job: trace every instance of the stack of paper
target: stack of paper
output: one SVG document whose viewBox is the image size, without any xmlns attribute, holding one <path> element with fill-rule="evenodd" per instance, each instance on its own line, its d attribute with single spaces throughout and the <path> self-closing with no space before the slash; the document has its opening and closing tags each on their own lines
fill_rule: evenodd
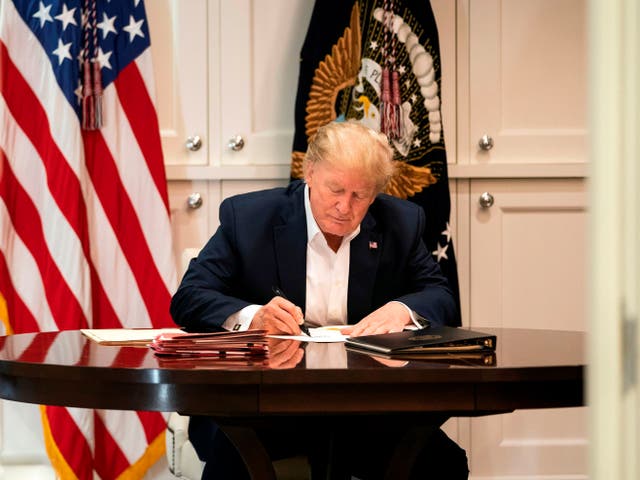
<svg viewBox="0 0 640 480">
<path fill-rule="evenodd" d="M 268 349 L 266 331 L 262 330 L 249 330 L 240 332 L 190 333 L 164 333 L 157 336 L 149 346 L 157 356 L 167 358 L 174 358 L 193 359 L 197 358 L 210 359 L 255 359 L 267 357 Z"/>
<path fill-rule="evenodd" d="M 145 347 L 149 345 L 157 335 L 168 333 L 180 333 L 183 331 L 178 328 L 161 328 L 157 329 L 151 328 L 120 328 L 118 329 L 82 329 L 81 331 L 85 336 L 102 345 L 125 346 L 138 346 Z"/>
</svg>

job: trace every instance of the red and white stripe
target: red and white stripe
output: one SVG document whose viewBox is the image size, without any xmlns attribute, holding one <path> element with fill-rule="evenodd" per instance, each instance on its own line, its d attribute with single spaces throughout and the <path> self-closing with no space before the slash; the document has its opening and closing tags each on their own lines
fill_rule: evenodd
<svg viewBox="0 0 640 480">
<path fill-rule="evenodd" d="M 121 327 L 160 327 L 173 325 L 168 312 L 170 298 L 177 281 L 172 250 L 165 175 L 154 100 L 153 75 L 149 50 L 120 72 L 118 78 L 103 91 L 104 129 L 90 132 L 81 131 L 77 115 L 62 93 L 49 66 L 49 58 L 10 2 L 3 2 L 0 17 L 0 294 L 6 300 L 11 328 L 15 332 Z M 61 457 L 77 479 L 115 478 L 145 462 L 149 447 L 164 430 L 165 420 L 161 413 L 100 411 L 46 406 L 44 417 Z M 69 354 L 81 354 L 70 347 Z"/>
</svg>

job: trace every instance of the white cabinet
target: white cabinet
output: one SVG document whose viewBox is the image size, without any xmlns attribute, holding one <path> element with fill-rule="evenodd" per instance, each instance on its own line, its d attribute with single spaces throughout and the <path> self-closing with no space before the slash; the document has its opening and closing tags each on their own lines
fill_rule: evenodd
<svg viewBox="0 0 640 480">
<path fill-rule="evenodd" d="M 460 149 L 465 161 L 473 164 L 518 163 L 567 163 L 585 161 L 587 142 L 586 88 L 587 84 L 586 11 L 587 2 L 579 0 L 463 0 L 459 2 L 460 39 L 466 48 L 461 57 L 468 72 L 460 91 L 464 107 L 468 109 L 468 124 L 461 126 L 469 132 L 459 138 L 466 144 Z M 478 143 L 484 135 L 492 138 L 493 146 L 490 150 L 483 150 Z M 465 121 L 466 111 L 458 121 Z"/>
<path fill-rule="evenodd" d="M 214 222 L 212 216 L 217 213 L 215 207 L 218 201 L 217 191 L 210 191 L 211 183 L 206 181 L 192 181 L 185 180 L 169 182 L 168 188 L 172 233 L 173 249 L 177 272 L 180 280 L 188 259 L 184 256 L 201 249 L 211 235 Z"/>
<path fill-rule="evenodd" d="M 211 150 L 209 131 L 209 110 L 217 107 L 212 104 L 209 89 L 209 67 L 212 62 L 209 57 L 212 49 L 208 41 L 208 31 L 212 15 L 212 5 L 206 0 L 191 0 L 187 2 L 174 0 L 154 0 L 145 4 L 150 27 L 151 45 L 155 77 L 157 113 L 161 131 L 162 144 L 166 166 L 206 166 L 209 162 L 209 154 Z M 190 150 L 184 145 L 188 138 L 196 136 L 201 139 L 201 147 Z"/>
<path fill-rule="evenodd" d="M 147 3 L 149 21 L 152 26 L 152 45 L 159 102 L 159 118 L 168 176 L 175 179 L 218 178 L 288 177 L 293 133 L 293 114 L 298 75 L 298 60 L 313 5 L 311 0 L 271 0 L 267 1 L 235 0 L 155 0 Z M 190 150 L 185 142 L 198 136 L 200 147 L 192 142 Z M 239 169 L 235 166 L 256 167 Z"/>
<path fill-rule="evenodd" d="M 515 327 L 566 330 L 584 330 L 586 326 L 585 296 L 586 292 L 586 259 L 587 197 L 583 179 L 550 180 L 530 179 L 513 180 L 472 180 L 469 193 L 471 200 L 469 216 L 470 230 L 470 324 L 477 326 Z M 491 206 L 481 207 L 481 195 L 489 195 L 493 202 Z"/>
<path fill-rule="evenodd" d="M 470 205 L 470 306 L 469 325 L 480 330 L 485 326 L 566 330 L 586 330 L 586 244 L 587 198 L 584 181 L 580 179 L 503 179 L 499 180 L 471 180 L 469 189 Z M 524 411 L 470 420 L 470 452 L 472 475 L 479 478 L 510 478 L 521 475 L 531 478 L 586 478 L 587 460 L 586 411 L 582 408 L 552 410 Z"/>
<path fill-rule="evenodd" d="M 287 185 L 288 179 L 256 179 L 252 180 L 215 180 L 205 181 L 175 180 L 168 182 L 168 186 L 174 256 L 179 279 L 181 277 L 189 259 L 196 255 L 213 234 L 219 225 L 218 208 L 223 199 L 236 194 L 252 191 L 283 186 Z"/>
<path fill-rule="evenodd" d="M 309 23 L 313 2 L 309 0 L 272 0 L 266 1 L 236 0 L 220 0 L 219 40 L 220 44 L 220 83 L 216 91 L 220 98 L 220 108 L 211 114 L 219 116 L 221 141 L 220 162 L 224 165 L 251 165 L 290 164 L 293 135 L 294 106 L 298 79 L 299 54 Z M 238 150 L 229 149 L 229 141 L 238 136 L 244 140 L 244 147 Z"/>
<path fill-rule="evenodd" d="M 585 178 L 587 157 L 586 70 L 586 0 L 457 0 L 458 33 L 457 117 L 458 153 L 452 176 L 458 181 L 457 246 L 464 324 L 481 330 L 483 326 L 586 330 L 586 238 L 588 209 Z M 549 478 L 587 479 L 587 437 L 585 408 L 527 411 L 460 421 L 461 440 L 470 455 L 471 479 Z M 491 137 L 492 147 L 484 150 L 479 143 L 483 136 Z M 493 205 L 481 207 L 480 197 L 490 193 Z"/>
<path fill-rule="evenodd" d="M 587 413 L 585 407 L 548 410 L 523 410 L 501 415 L 495 415 L 471 419 L 471 440 L 468 449 L 471 473 L 470 479 L 475 480 L 483 479 L 504 480 L 520 479 L 535 480 L 561 479 L 566 480 L 587 480 L 588 451 L 587 446 Z"/>
</svg>

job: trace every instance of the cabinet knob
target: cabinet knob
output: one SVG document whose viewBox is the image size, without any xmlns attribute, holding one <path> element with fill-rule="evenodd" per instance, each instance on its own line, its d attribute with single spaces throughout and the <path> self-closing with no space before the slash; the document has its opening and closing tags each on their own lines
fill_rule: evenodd
<svg viewBox="0 0 640 480">
<path fill-rule="evenodd" d="M 185 143 L 186 148 L 191 151 L 198 151 L 202 146 L 202 141 L 201 137 L 197 135 L 193 135 L 188 137 Z"/>
<path fill-rule="evenodd" d="M 238 151 L 242 150 L 245 144 L 245 142 L 242 136 L 238 135 L 237 135 L 233 137 L 228 141 L 228 148 L 234 151 Z"/>
<path fill-rule="evenodd" d="M 494 203 L 494 199 L 493 195 L 488 192 L 484 192 L 480 195 L 479 200 L 479 205 L 483 208 L 490 208 Z"/>
<path fill-rule="evenodd" d="M 491 136 L 484 134 L 480 139 L 478 143 L 479 146 L 482 150 L 487 151 L 491 150 L 493 148 L 494 144 L 493 138 Z"/>
<path fill-rule="evenodd" d="M 193 210 L 197 209 L 201 207 L 203 203 L 203 199 L 200 193 L 196 192 L 190 194 L 187 198 L 187 204 L 189 209 L 193 209 Z"/>
</svg>

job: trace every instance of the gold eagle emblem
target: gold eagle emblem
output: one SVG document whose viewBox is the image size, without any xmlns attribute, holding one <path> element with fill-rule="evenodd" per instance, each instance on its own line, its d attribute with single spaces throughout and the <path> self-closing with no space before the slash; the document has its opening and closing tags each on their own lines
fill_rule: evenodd
<svg viewBox="0 0 640 480">
<path fill-rule="evenodd" d="M 356 2 L 351 12 L 349 26 L 345 28 L 343 34 L 315 70 L 306 107 L 305 126 L 305 132 L 308 142 L 314 136 L 319 127 L 335 120 L 337 116 L 335 109 L 336 100 L 340 92 L 346 88 L 355 86 L 361 66 L 361 39 L 360 12 L 359 3 Z M 386 193 L 405 199 L 421 191 L 426 187 L 437 182 L 437 178 L 428 166 L 415 166 L 403 161 L 395 160 L 395 172 L 386 189 Z M 305 153 L 298 151 L 292 151 L 291 176 L 295 178 L 303 178 L 302 165 Z"/>
</svg>

